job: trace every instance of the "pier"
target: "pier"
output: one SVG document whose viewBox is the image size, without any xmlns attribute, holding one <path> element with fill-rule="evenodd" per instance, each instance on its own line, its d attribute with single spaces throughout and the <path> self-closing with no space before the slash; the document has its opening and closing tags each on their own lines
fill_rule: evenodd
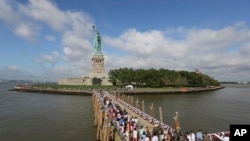
<svg viewBox="0 0 250 141">
<path fill-rule="evenodd" d="M 181 128 L 179 124 L 179 115 L 177 111 L 173 118 L 173 127 L 170 126 L 163 122 L 162 118 L 161 107 L 159 109 L 160 119 L 154 118 L 154 106 L 151 102 L 150 110 L 149 114 L 145 112 L 144 102 L 142 101 L 140 106 L 138 99 L 134 101 L 133 97 L 122 94 L 116 91 L 93 90 L 92 97 L 94 125 L 97 129 L 96 139 L 99 141 L 144 141 L 143 139 L 147 138 L 151 140 L 154 137 L 158 139 L 158 141 L 178 141 L 185 138 L 192 138 L 197 141 L 197 133 L 191 132 L 181 133 Z M 204 134 L 201 131 L 201 136 L 209 141 L 229 140 L 230 132 L 224 132 Z M 143 128 L 144 133 L 140 132 L 141 128 Z"/>
<path fill-rule="evenodd" d="M 138 121 L 136 126 L 132 127 L 137 130 L 141 127 L 148 128 L 149 134 L 153 135 L 155 131 L 165 130 L 167 134 L 176 134 L 173 132 L 179 132 L 180 128 L 178 120 L 178 113 L 176 113 L 174 120 L 175 128 L 171 127 L 168 125 L 162 122 L 162 118 L 159 120 L 153 117 L 154 112 L 153 111 L 153 104 L 151 105 L 150 109 L 150 114 L 145 113 L 144 110 L 143 101 L 140 109 L 139 106 L 138 99 L 135 103 L 136 106 L 133 106 L 133 100 L 130 96 L 123 95 L 114 91 L 109 92 L 100 90 L 101 91 L 97 91 L 93 90 L 92 98 L 94 113 L 94 126 L 97 127 L 97 134 L 96 139 L 102 141 L 108 141 L 112 140 L 117 141 L 129 141 L 133 138 L 131 126 L 133 126 L 129 121 L 134 118 Z M 121 114 L 120 116 L 121 111 L 124 113 L 125 110 L 127 116 L 125 121 L 122 123 L 120 122 L 121 118 L 126 118 Z M 138 131 L 138 134 L 137 141 L 141 140 L 142 137 Z M 158 109 L 161 110 L 161 108 Z"/>
</svg>

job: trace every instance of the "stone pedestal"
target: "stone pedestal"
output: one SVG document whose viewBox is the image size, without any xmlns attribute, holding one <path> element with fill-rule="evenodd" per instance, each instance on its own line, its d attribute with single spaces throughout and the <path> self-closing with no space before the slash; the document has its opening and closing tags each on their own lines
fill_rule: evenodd
<svg viewBox="0 0 250 141">
<path fill-rule="evenodd" d="M 84 85 L 96 85 L 94 84 L 101 85 L 112 85 L 111 81 L 110 83 L 109 81 L 109 77 L 107 73 L 105 72 L 104 63 L 104 59 L 103 55 L 93 55 L 92 58 L 92 64 L 91 73 L 90 71 L 89 75 L 83 76 L 83 81 Z"/>
<path fill-rule="evenodd" d="M 104 59 L 103 55 L 93 55 L 92 60 L 92 64 L 91 73 L 96 74 L 98 74 L 105 73 L 104 64 Z"/>
</svg>

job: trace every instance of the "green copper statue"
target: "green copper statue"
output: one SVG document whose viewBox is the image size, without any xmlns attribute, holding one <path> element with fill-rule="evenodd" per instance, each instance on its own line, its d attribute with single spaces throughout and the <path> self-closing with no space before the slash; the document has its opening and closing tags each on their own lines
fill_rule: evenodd
<svg viewBox="0 0 250 141">
<path fill-rule="evenodd" d="M 97 55 L 102 55 L 101 50 L 101 38 L 100 34 L 96 29 L 94 25 L 92 26 L 94 27 L 92 27 L 95 34 L 94 43 L 94 54 Z"/>
</svg>

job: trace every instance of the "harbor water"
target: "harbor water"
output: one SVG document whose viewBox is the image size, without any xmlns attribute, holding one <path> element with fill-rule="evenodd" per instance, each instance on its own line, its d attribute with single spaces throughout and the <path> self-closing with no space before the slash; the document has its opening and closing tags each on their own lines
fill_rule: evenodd
<svg viewBox="0 0 250 141">
<path fill-rule="evenodd" d="M 0 141 L 45 141 L 67 141 L 71 140 L 78 141 L 96 141 L 96 128 L 93 127 L 93 114 L 90 96 L 77 96 L 49 94 L 29 93 L 22 92 L 8 91 L 14 87 L 15 83 L 8 83 L 0 82 Z M 134 96 L 134 100 L 138 98 L 139 101 L 144 100 L 145 106 L 145 110 L 149 112 L 149 106 L 154 102 L 155 118 L 159 117 L 159 112 L 158 107 L 162 106 L 163 119 L 165 123 L 171 126 L 173 125 L 173 117 L 175 112 L 179 112 L 180 118 L 180 124 L 183 131 L 197 130 L 200 129 L 209 133 L 223 131 L 229 131 L 229 124 L 250 124 L 250 100 L 250 85 L 224 85 L 227 87 L 220 90 L 200 93 L 188 94 L 149 95 L 138 95 Z"/>
<path fill-rule="evenodd" d="M 13 88 L 15 84 L 5 83 L 0 83 L 0 141 L 92 141 L 96 141 L 96 128 L 93 127 L 93 120 L 92 105 L 91 96 L 61 95 L 50 94 L 28 93 L 12 91 L 7 91 Z"/>
</svg>

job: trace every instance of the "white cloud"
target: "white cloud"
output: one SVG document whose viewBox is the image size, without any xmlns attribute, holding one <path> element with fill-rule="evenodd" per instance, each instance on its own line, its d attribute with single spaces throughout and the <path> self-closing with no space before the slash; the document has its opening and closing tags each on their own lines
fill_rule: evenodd
<svg viewBox="0 0 250 141">
<path fill-rule="evenodd" d="M 89 64 L 90 61 L 86 61 L 90 55 L 91 49 L 90 36 L 92 36 L 91 32 L 93 23 L 91 18 L 88 14 L 83 11 L 64 11 L 58 8 L 56 4 L 49 0 L 30 0 L 26 3 L 21 3 L 12 1 L 10 2 L 5 0 L 0 2 L 0 18 L 7 22 L 12 24 L 15 34 L 29 41 L 33 41 L 37 40 L 38 35 L 43 34 L 42 36 L 49 41 L 53 41 L 57 38 L 60 38 L 62 47 L 62 52 L 65 54 L 59 54 L 59 52 L 54 52 L 46 54 L 40 55 L 34 59 L 35 62 L 43 66 L 47 64 L 51 66 L 51 70 L 54 67 L 59 67 L 54 64 L 61 62 L 61 61 L 66 63 L 69 65 L 82 70 L 87 68 L 85 64 Z M 60 34 L 62 35 L 58 37 L 46 34 L 46 32 L 48 27 L 52 29 L 55 35 Z M 47 29 L 40 33 L 41 29 Z"/>
<path fill-rule="evenodd" d="M 71 47 L 65 47 L 63 51 L 64 51 L 65 54 L 70 56 L 70 55 L 74 56 L 73 53 L 73 51 L 69 48 Z"/>
<path fill-rule="evenodd" d="M 17 35 L 30 41 L 35 41 L 35 35 L 36 37 L 35 32 L 33 32 L 32 28 L 29 28 L 31 27 L 25 24 L 21 24 L 17 26 L 15 30 L 15 32 Z"/>
<path fill-rule="evenodd" d="M 2 79 L 6 79 L 21 80 L 33 80 L 31 79 L 35 77 L 32 74 L 32 72 L 26 71 L 23 70 L 16 65 L 8 65 L 10 66 L 6 66 L 0 67 L 0 75 Z"/>
<path fill-rule="evenodd" d="M 61 57 L 61 55 L 57 52 L 55 51 L 50 54 L 45 54 L 41 55 L 36 58 L 35 59 L 34 61 L 35 63 L 44 65 L 45 64 L 51 64 L 49 65 L 53 66 L 60 61 Z"/>
<path fill-rule="evenodd" d="M 103 45 L 103 50 L 105 58 L 105 66 L 107 70 L 123 67 L 144 68 L 161 68 L 180 70 L 191 70 L 198 69 L 220 80 L 236 80 L 243 79 L 250 80 L 249 72 L 250 68 L 248 64 L 250 64 L 250 30 L 243 21 L 220 29 L 213 29 L 207 28 L 203 29 L 194 27 L 190 28 L 180 27 L 168 29 L 164 31 L 156 30 L 151 30 L 140 32 L 136 28 L 132 28 L 122 33 L 117 37 L 109 37 L 112 35 L 103 35 L 101 30 Z M 38 55 L 39 57 L 35 58 L 35 62 L 42 66 L 49 64 L 51 67 L 44 67 L 44 75 L 51 76 L 47 79 L 51 78 L 79 76 L 88 73 L 91 65 L 92 45 L 92 38 L 91 28 L 93 24 L 93 20 L 88 14 L 83 11 L 65 11 L 59 8 L 56 4 L 49 0 L 30 0 L 26 3 L 22 4 L 12 1 L 0 0 L 0 18 L 13 26 L 14 33 L 21 37 L 30 41 L 35 41 L 39 34 L 50 42 L 56 39 L 61 42 L 62 47 L 60 51 L 55 51 L 45 54 Z M 40 31 L 49 27 L 53 32 L 46 33 L 47 30 Z M 8 68 L 15 71 L 15 65 Z M 60 34 L 62 36 L 52 36 L 51 33 L 54 35 Z M 20 68 L 16 67 L 16 71 L 21 70 Z M 108 51 L 107 48 L 116 51 Z"/>
<path fill-rule="evenodd" d="M 51 53 L 56 57 L 60 57 L 60 54 L 58 52 L 55 51 Z"/>
<path fill-rule="evenodd" d="M 30 41 L 35 41 L 36 36 L 37 34 L 37 30 L 38 28 L 30 22 L 25 19 L 20 13 L 18 10 L 16 3 L 15 3 L 12 1 L 3 0 L 1 1 L 0 2 L 0 19 L 2 19 L 9 24 L 14 27 L 14 33 L 20 37 Z"/>
<path fill-rule="evenodd" d="M 107 45 L 117 49 L 123 50 L 127 52 L 125 56 L 118 56 L 114 53 L 109 55 L 109 60 L 115 60 L 117 61 L 107 62 L 111 67 L 118 68 L 122 66 L 133 67 L 138 68 L 136 67 L 148 68 L 152 67 L 157 68 L 163 68 L 179 70 L 193 70 L 197 68 L 214 77 L 220 80 L 233 79 L 240 79 L 235 75 L 238 74 L 242 78 L 250 80 L 250 76 L 244 71 L 250 68 L 245 64 L 250 64 L 250 55 L 249 57 L 250 49 L 249 45 L 250 35 L 250 30 L 243 24 L 237 24 L 217 30 L 209 29 L 200 29 L 194 28 L 186 29 L 182 27 L 180 31 L 179 28 L 168 30 L 165 31 L 172 31 L 172 33 L 166 33 L 162 31 L 156 31 L 140 32 L 135 29 L 131 29 L 119 36 L 120 37 L 113 38 L 106 36 L 103 39 Z M 177 35 L 182 38 L 174 38 L 171 34 Z M 235 78 L 230 76 L 234 73 Z M 227 71 L 227 73 L 223 72 Z"/>
<path fill-rule="evenodd" d="M 54 63 L 55 61 L 53 56 L 47 55 L 46 54 L 42 56 L 44 60 L 46 60 L 48 62 Z"/>
<path fill-rule="evenodd" d="M 248 42 L 241 47 L 239 53 L 243 56 L 250 56 L 250 41 Z"/>
<path fill-rule="evenodd" d="M 1 0 L 0 3 L 0 20 L 1 18 L 7 22 L 11 23 L 12 24 L 18 21 L 19 17 L 14 10 L 14 7 L 12 7 L 10 1 L 8 0 Z"/>
<path fill-rule="evenodd" d="M 49 41 L 55 41 L 55 36 L 49 35 L 45 35 L 45 39 Z"/>
<path fill-rule="evenodd" d="M 57 8 L 57 6 L 49 0 L 29 0 L 29 2 L 27 5 L 19 4 L 19 8 L 21 12 L 22 12 L 28 16 L 32 17 L 34 20 L 38 20 L 47 24 L 51 27 L 56 30 L 61 30 L 65 29 L 65 24 L 69 22 L 67 19 L 67 17 L 64 12 Z"/>
<path fill-rule="evenodd" d="M 92 25 L 93 25 L 91 17 L 83 11 L 77 12 L 79 11 L 64 11 L 58 8 L 56 4 L 51 1 L 47 0 L 38 0 L 40 1 L 33 0 L 29 0 L 29 4 L 19 4 L 19 8 L 21 12 L 35 22 L 40 22 L 50 27 L 57 32 L 62 33 L 61 39 L 63 47 L 63 52 L 65 56 L 60 57 L 69 64 L 67 65 L 72 65 L 79 68 L 79 63 L 85 60 L 91 50 L 91 44 L 89 40 L 90 35 L 92 35 L 91 30 Z M 37 59 L 40 60 L 44 60 L 41 62 L 45 62 L 52 63 L 54 58 L 50 58 L 51 55 L 44 56 L 43 54 L 43 59 Z M 56 38 L 54 36 L 46 35 L 45 38 L 50 41 L 52 41 Z"/>
<path fill-rule="evenodd" d="M 14 26 L 15 30 L 14 30 L 17 35 L 31 41 L 30 36 L 33 35 L 33 39 L 32 40 L 36 39 L 40 29 L 47 28 L 43 26 L 47 26 L 60 33 L 67 34 L 67 36 L 69 31 L 72 36 L 80 38 L 85 41 L 91 34 L 91 26 L 93 25 L 91 17 L 86 13 L 82 11 L 78 12 L 64 11 L 58 8 L 57 5 L 50 0 L 28 0 L 28 2 L 23 4 L 16 2 L 4 0 L 0 2 L 0 19 L 2 19 L 8 23 L 12 24 Z M 52 41 L 56 38 L 49 35 L 45 35 L 45 39 Z"/>
<path fill-rule="evenodd" d="M 164 36 L 163 36 L 161 31 L 151 30 L 153 31 L 144 32 L 142 33 L 135 30 L 137 29 L 129 29 L 129 30 L 117 38 L 115 39 L 113 39 L 107 36 L 104 36 L 103 41 L 104 39 L 104 42 L 120 49 L 131 52 L 132 53 L 137 53 L 134 55 L 149 55 L 153 53 L 154 51 L 158 51 L 156 49 L 161 47 L 162 46 L 161 42 L 164 42 Z"/>
<path fill-rule="evenodd" d="M 10 65 L 12 66 L 7 66 L 7 70 L 12 71 L 19 71 L 19 68 L 15 65 Z"/>
</svg>

